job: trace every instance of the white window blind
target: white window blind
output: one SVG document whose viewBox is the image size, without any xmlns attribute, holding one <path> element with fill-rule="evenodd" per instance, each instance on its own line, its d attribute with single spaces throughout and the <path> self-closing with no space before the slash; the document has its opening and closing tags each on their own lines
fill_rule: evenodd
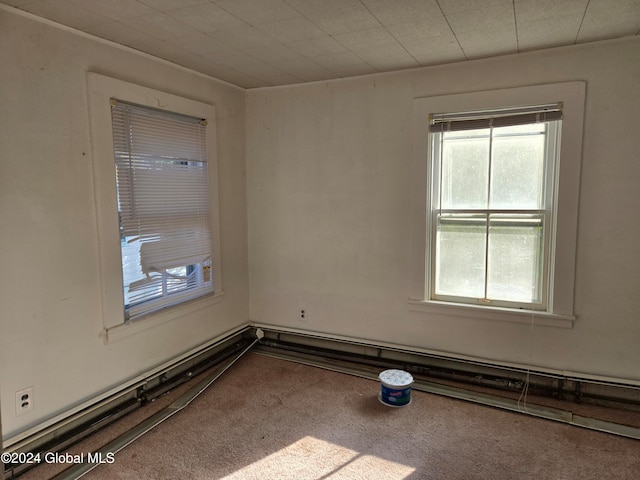
<svg viewBox="0 0 640 480">
<path fill-rule="evenodd" d="M 432 114 L 429 128 L 429 132 L 436 132 L 459 131 L 522 125 L 553 121 L 562 119 L 562 103 L 505 109 L 490 111 L 484 111 L 461 113 Z"/>
<path fill-rule="evenodd" d="M 125 318 L 132 319 L 159 309 L 209 293 L 214 290 L 211 268 L 212 249 L 209 208 L 209 187 L 207 165 L 206 122 L 200 119 L 132 104 L 112 99 L 112 120 L 120 226 L 125 308 Z"/>
</svg>

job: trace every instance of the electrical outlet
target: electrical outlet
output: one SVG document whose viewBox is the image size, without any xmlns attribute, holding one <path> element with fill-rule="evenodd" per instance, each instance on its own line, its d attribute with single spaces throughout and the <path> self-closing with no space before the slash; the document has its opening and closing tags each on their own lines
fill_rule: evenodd
<svg viewBox="0 0 640 480">
<path fill-rule="evenodd" d="M 307 322 L 308 320 L 308 313 L 305 309 L 301 309 L 299 313 L 299 320 L 302 322 Z"/>
<path fill-rule="evenodd" d="M 16 415 L 18 416 L 26 414 L 34 410 L 33 386 L 17 391 L 15 396 L 16 400 Z"/>
</svg>

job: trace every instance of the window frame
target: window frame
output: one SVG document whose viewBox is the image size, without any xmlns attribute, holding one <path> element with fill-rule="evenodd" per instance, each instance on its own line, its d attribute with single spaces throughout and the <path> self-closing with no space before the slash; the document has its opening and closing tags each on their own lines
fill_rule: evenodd
<svg viewBox="0 0 640 480">
<path fill-rule="evenodd" d="M 110 338 L 115 339 L 170 320 L 219 302 L 223 296 L 221 260 L 219 200 L 216 127 L 216 111 L 213 105 L 91 72 L 88 72 L 87 80 L 92 151 L 92 161 L 95 191 L 101 292 L 103 335 L 106 342 Z M 158 310 L 130 322 L 125 319 L 120 229 L 115 171 L 111 105 L 112 98 L 139 105 L 207 120 L 206 131 L 212 253 L 211 268 L 216 292 Z"/>
<path fill-rule="evenodd" d="M 410 279 L 409 307 L 411 311 L 428 313 L 435 318 L 441 315 L 476 319 L 499 320 L 530 323 L 534 317 L 536 324 L 571 328 L 574 320 L 574 294 L 579 188 L 585 92 L 587 85 L 583 82 L 565 82 L 549 84 L 419 98 L 414 98 L 412 125 L 411 215 Z M 432 161 L 428 138 L 429 115 L 444 112 L 488 111 L 532 105 L 544 105 L 562 102 L 563 108 L 563 123 L 559 143 L 560 155 L 555 164 L 556 188 L 554 210 L 555 221 L 552 226 L 554 247 L 549 260 L 552 271 L 546 308 L 542 310 L 432 300 L 430 275 L 431 269 L 431 244 L 427 233 L 431 207 L 431 196 L 429 187 L 432 183 L 430 165 Z"/>
<path fill-rule="evenodd" d="M 428 249 L 427 256 L 429 267 L 427 282 L 428 299 L 450 303 L 478 304 L 484 306 L 488 305 L 507 308 L 546 310 L 549 294 L 548 289 L 552 270 L 550 265 L 553 237 L 555 190 L 555 165 L 558 155 L 561 126 L 557 123 L 546 124 L 544 152 L 545 162 L 542 180 L 542 189 L 541 194 L 543 206 L 537 209 L 514 208 L 512 209 L 487 207 L 483 209 L 465 208 L 440 208 L 441 194 L 442 144 L 440 136 L 447 132 L 429 132 L 429 155 L 428 174 L 430 191 L 429 208 L 427 212 L 427 239 Z M 540 261 L 541 274 L 539 288 L 539 302 L 522 302 L 510 300 L 487 299 L 440 293 L 436 291 L 437 268 L 435 262 L 437 247 L 438 215 L 446 214 L 486 215 L 485 250 L 489 251 L 489 239 L 492 215 L 517 216 L 531 215 L 540 217 L 543 231 L 541 248 L 542 254 Z M 479 114 L 474 116 L 478 118 L 490 118 L 493 112 L 486 112 L 486 117 Z M 487 269 L 484 281 L 486 291 L 489 273 Z M 489 142 L 490 150 L 494 141 L 492 136 Z M 492 156 L 492 150 L 487 153 Z M 493 136 L 493 129 L 489 134 Z"/>
</svg>

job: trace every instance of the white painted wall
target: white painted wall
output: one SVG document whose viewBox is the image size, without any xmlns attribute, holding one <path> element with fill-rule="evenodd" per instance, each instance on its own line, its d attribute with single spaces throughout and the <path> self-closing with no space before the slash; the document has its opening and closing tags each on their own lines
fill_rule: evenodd
<svg viewBox="0 0 640 480">
<path fill-rule="evenodd" d="M 8 439 L 59 414 L 245 322 L 248 318 L 248 290 L 245 148 L 245 91 L 161 62 L 0 9 L 0 271 L 0 383 L 3 438 Z M 217 113 L 222 259 L 224 278 L 224 300 L 218 304 L 193 312 L 176 307 L 169 321 L 105 345 L 101 336 L 102 325 L 97 227 L 93 179 L 86 78 L 88 70 L 215 105 Z M 35 411 L 16 418 L 14 392 L 33 385 Z"/>
<path fill-rule="evenodd" d="M 640 38 L 633 38 L 382 75 L 292 87 L 252 90 L 247 95 L 247 140 L 251 321 L 390 343 L 496 362 L 636 382 L 640 381 L 640 294 L 640 217 L 635 210 L 640 200 L 638 185 L 640 171 L 637 113 L 640 109 Z M 575 311 L 577 317 L 572 329 L 436 315 L 409 311 L 408 302 L 411 278 L 410 235 L 412 102 L 413 98 L 570 81 L 587 82 L 582 169 L 578 227 Z M 306 310 L 306 321 L 299 320 L 300 309 Z"/>
<path fill-rule="evenodd" d="M 16 436 L 226 331 L 252 320 L 281 326 L 355 337 L 489 360 L 636 381 L 640 381 L 639 317 L 640 217 L 631 210 L 638 202 L 638 139 L 635 115 L 640 109 L 640 42 L 637 38 L 363 78 L 301 86 L 249 91 L 245 92 L 161 62 L 0 9 L 0 268 L 0 397 L 3 439 Z M 581 186 L 576 289 L 576 321 L 572 330 L 495 321 L 440 317 L 410 311 L 407 302 L 411 283 L 410 232 L 411 108 L 415 97 L 576 80 L 588 82 Z M 86 85 L 87 70 L 214 104 L 217 112 L 224 301 L 204 310 L 176 310 L 174 319 L 105 345 L 100 336 L 102 329 L 98 243 Z M 14 392 L 33 385 L 35 411 L 16 418 Z M 245 144 L 250 184 L 245 183 Z M 299 309 L 307 311 L 305 323 L 299 320 Z"/>
</svg>

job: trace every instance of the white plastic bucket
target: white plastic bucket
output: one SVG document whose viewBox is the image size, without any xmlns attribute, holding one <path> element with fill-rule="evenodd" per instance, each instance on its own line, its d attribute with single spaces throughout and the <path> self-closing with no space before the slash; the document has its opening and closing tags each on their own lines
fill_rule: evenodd
<svg viewBox="0 0 640 480">
<path fill-rule="evenodd" d="M 401 370 L 392 369 L 383 371 L 378 375 L 381 382 L 381 389 L 378 399 L 384 404 L 389 406 L 398 407 L 409 405 L 411 402 L 411 386 L 413 382 L 413 378 L 411 374 Z"/>
</svg>

